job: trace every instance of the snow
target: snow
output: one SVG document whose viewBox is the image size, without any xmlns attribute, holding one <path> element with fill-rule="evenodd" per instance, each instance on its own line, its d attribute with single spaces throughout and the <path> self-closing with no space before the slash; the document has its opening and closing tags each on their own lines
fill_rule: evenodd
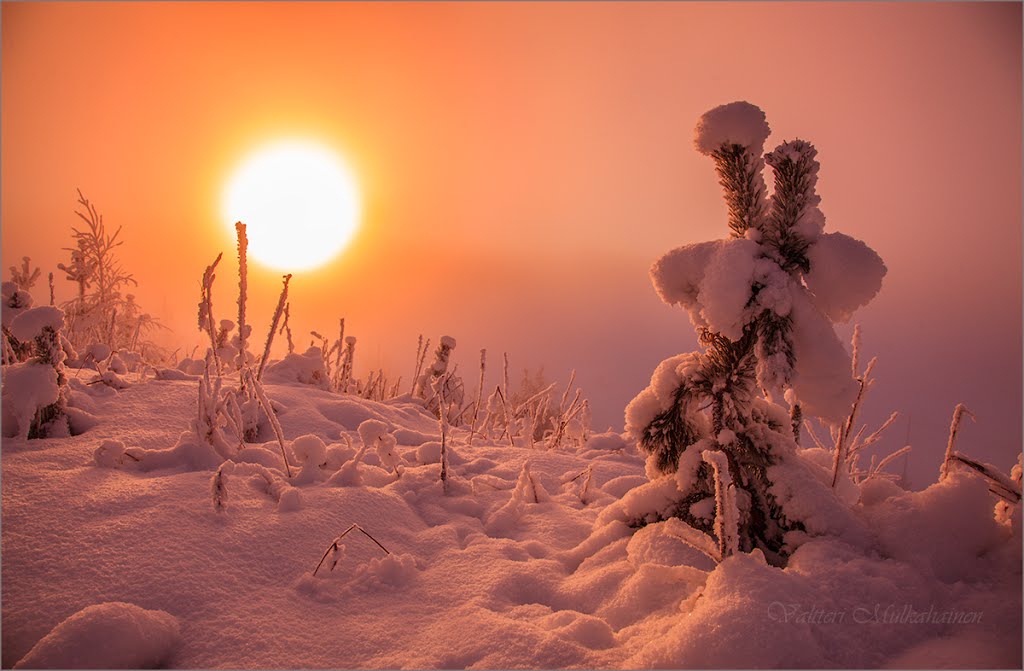
<svg viewBox="0 0 1024 671">
<path fill-rule="evenodd" d="M 3 327 L 10 328 L 14 319 L 23 312 L 32 307 L 34 301 L 31 295 L 28 291 L 19 289 L 17 284 L 12 281 L 6 281 L 2 283 L 2 294 L 0 294 L 0 301 L 2 301 L 2 323 Z"/>
<path fill-rule="evenodd" d="M 994 519 L 994 500 L 981 479 L 959 471 L 923 492 L 906 492 L 890 482 L 867 480 L 857 503 L 843 503 L 830 494 L 819 454 L 790 449 L 773 477 L 811 503 L 802 515 L 813 532 L 800 540 L 786 568 L 768 565 L 758 551 L 715 561 L 678 538 L 680 520 L 663 520 L 713 440 L 705 439 L 683 454 L 681 474 L 647 480 L 644 460 L 610 431 L 584 445 L 544 451 L 468 437 L 468 428 L 455 426 L 449 431 L 450 492 L 443 494 L 436 457 L 437 418 L 406 398 L 381 404 L 296 383 L 266 383 L 291 453 L 301 465 L 319 469 L 316 478 L 284 477 L 277 441 L 247 444 L 244 454 L 268 463 L 225 466 L 226 508 L 215 510 L 212 498 L 214 470 L 196 470 L 179 455 L 164 467 L 145 471 L 132 457 L 192 444 L 197 381 L 149 380 L 115 393 L 75 384 L 71 396 L 86 395 L 100 424 L 82 436 L 41 440 L 3 440 L 3 657 L 6 665 L 75 666 L 67 657 L 38 656 L 95 654 L 101 667 L 232 668 L 637 668 L 868 667 L 921 665 L 949 652 L 958 665 L 1020 665 L 1020 530 Z M 331 486 L 326 479 L 352 461 L 363 439 L 389 442 L 402 476 L 387 472 L 378 449 L 364 450 L 359 485 Z M 888 612 L 984 612 L 980 622 L 908 624 L 854 621 L 854 615 L 876 615 Z M 344 555 L 334 571 L 311 573 L 334 539 L 356 522 L 391 553 L 355 531 L 344 538 Z M 578 481 L 565 481 L 592 466 L 591 498 L 581 503 Z M 759 402 L 758 413 L 786 415 L 784 410 Z M 661 369 L 665 376 L 676 375 L 682 359 Z"/>
<path fill-rule="evenodd" d="M 86 607 L 63 621 L 44 637 L 16 664 L 14 668 L 65 668 L 132 669 L 159 668 L 180 641 L 180 626 L 177 618 L 163 611 L 145 609 L 133 604 L 120 602 L 105 602 Z"/>
<path fill-rule="evenodd" d="M 833 321 L 845 322 L 850 319 L 854 311 L 870 302 L 881 289 L 882 281 L 887 269 L 879 255 L 864 243 L 841 233 L 834 232 L 822 235 L 807 251 L 811 269 L 805 276 L 806 285 L 814 295 L 815 304 Z"/>
<path fill-rule="evenodd" d="M 805 292 L 798 292 L 793 295 L 792 334 L 796 362 L 792 387 L 806 414 L 819 417 L 829 422 L 838 424 L 848 417 L 859 387 L 851 375 L 851 357 L 837 337 L 831 323 Z"/>
<path fill-rule="evenodd" d="M 697 151 L 707 156 L 725 144 L 737 144 L 747 148 L 755 155 L 759 155 L 763 148 L 764 143 L 770 133 L 770 129 L 763 111 L 753 104 L 743 101 L 738 101 L 716 107 L 702 115 L 698 121 L 695 132 L 695 144 Z"/>
<path fill-rule="evenodd" d="M 85 352 L 87 356 L 91 357 L 92 361 L 97 362 L 103 361 L 110 357 L 113 351 L 110 346 L 103 343 L 92 343 L 86 347 Z"/>
<path fill-rule="evenodd" d="M 288 383 L 288 382 L 312 385 L 325 389 L 329 388 L 330 383 L 326 371 L 322 348 L 313 346 L 307 349 L 304 354 L 292 353 L 287 355 L 283 360 L 271 363 L 265 369 L 263 379 L 271 382 Z"/>
<path fill-rule="evenodd" d="M 55 331 L 59 331 L 64 326 L 64 312 L 58 308 L 50 306 L 41 306 L 23 311 L 13 319 L 10 328 L 13 335 L 20 341 L 29 341 L 41 334 L 44 328 L 50 328 Z"/>
<path fill-rule="evenodd" d="M 723 241 L 710 258 L 698 291 L 698 302 L 700 306 L 700 323 L 706 324 L 710 329 L 736 341 L 742 336 L 743 327 L 751 318 L 745 309 L 751 297 L 755 262 L 761 248 L 755 241 L 740 238 Z"/>
<path fill-rule="evenodd" d="M 699 313 L 700 305 L 698 298 L 700 287 L 711 259 L 727 241 L 718 240 L 687 245 L 674 249 L 660 257 L 650 268 L 650 278 L 660 298 L 669 305 L 680 305 L 693 314 Z"/>
<path fill-rule="evenodd" d="M 4 367 L 2 393 L 3 437 L 27 436 L 33 419 L 38 409 L 56 402 L 59 396 L 56 370 L 52 366 L 29 361 Z"/>
</svg>

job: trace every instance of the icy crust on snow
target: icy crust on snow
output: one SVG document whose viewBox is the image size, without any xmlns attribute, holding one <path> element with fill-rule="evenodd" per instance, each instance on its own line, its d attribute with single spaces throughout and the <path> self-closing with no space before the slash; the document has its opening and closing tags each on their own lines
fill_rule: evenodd
<svg viewBox="0 0 1024 671">
<path fill-rule="evenodd" d="M 804 276 L 807 286 L 814 295 L 817 306 L 833 321 L 846 322 L 858 308 L 868 304 L 879 292 L 887 270 L 880 256 L 866 244 L 861 241 L 841 233 L 834 232 L 821 235 L 809 249 L 810 272 Z"/>
<path fill-rule="evenodd" d="M 698 121 L 695 131 L 695 148 L 701 153 L 707 155 L 712 153 L 723 145 L 737 144 L 747 148 L 755 155 L 759 155 L 770 132 L 764 112 L 758 107 L 746 101 L 738 101 L 716 107 L 703 114 Z"/>
<path fill-rule="evenodd" d="M 23 669 L 139 669 L 160 668 L 180 642 L 180 626 L 177 618 L 162 610 L 148 610 L 130 603 L 106 602 L 87 607 L 64 620 L 34 646 L 13 668 Z"/>
</svg>

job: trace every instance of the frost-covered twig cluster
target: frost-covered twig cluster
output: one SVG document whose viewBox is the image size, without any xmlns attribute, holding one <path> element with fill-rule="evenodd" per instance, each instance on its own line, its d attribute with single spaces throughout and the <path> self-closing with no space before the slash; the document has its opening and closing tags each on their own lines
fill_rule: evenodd
<svg viewBox="0 0 1024 671">
<path fill-rule="evenodd" d="M 827 447 L 818 436 L 809 420 L 803 422 L 808 434 L 816 447 L 833 452 L 831 487 L 835 488 L 846 478 L 856 483 L 872 478 L 899 480 L 899 475 L 883 470 L 896 459 L 910 452 L 912 446 L 906 445 L 880 459 L 874 454 L 866 468 L 861 466 L 860 461 L 866 449 L 876 444 L 900 415 L 895 411 L 876 429 L 865 436 L 868 426 L 863 424 L 854 430 L 867 394 L 876 382 L 872 375 L 877 359 L 872 357 L 862 372 L 858 373 L 860 357 L 860 327 L 856 324 L 852 339 L 851 370 L 858 384 L 858 392 L 847 418 L 839 425 L 818 421 L 828 431 L 832 447 Z"/>
</svg>

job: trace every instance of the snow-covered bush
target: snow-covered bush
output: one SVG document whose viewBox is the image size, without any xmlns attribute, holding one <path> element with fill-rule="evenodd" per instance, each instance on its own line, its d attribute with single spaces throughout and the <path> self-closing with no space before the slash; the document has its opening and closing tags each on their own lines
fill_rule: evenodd
<svg viewBox="0 0 1024 671">
<path fill-rule="evenodd" d="M 17 341 L 31 344 L 32 357 L 26 361 L 8 366 L 4 370 L 3 393 L 4 435 L 28 438 L 44 438 L 54 436 L 67 436 L 70 432 L 67 415 L 67 380 L 64 367 L 65 355 L 60 333 L 64 325 L 64 312 L 50 305 L 23 310 L 11 321 L 10 332 Z"/>
<path fill-rule="evenodd" d="M 20 288 L 18 283 L 14 281 L 2 283 L 2 296 L 0 300 L 2 307 L 2 332 L 3 348 L 2 361 L 4 366 L 27 358 L 31 351 L 31 344 L 17 339 L 11 330 L 11 325 L 16 317 L 33 306 L 33 298 L 27 290 Z"/>
<path fill-rule="evenodd" d="M 747 102 L 735 102 L 710 110 L 698 121 L 695 142 L 698 151 L 712 158 L 725 193 L 731 238 L 683 246 L 667 253 L 652 266 L 651 277 L 659 296 L 667 303 L 687 309 L 704 351 L 670 357 L 657 367 L 649 385 L 626 408 L 626 429 L 649 455 L 648 473 L 653 479 L 662 474 L 675 475 L 680 489 L 671 513 L 704 532 L 713 533 L 709 519 L 693 514 L 690 508 L 714 495 L 713 475 L 699 452 L 723 452 L 736 490 L 740 529 L 739 548 L 747 551 L 759 547 L 780 560 L 791 550 L 786 533 L 804 530 L 800 489 L 791 487 L 795 475 L 808 472 L 796 453 L 795 437 L 802 413 L 836 424 L 847 418 L 857 393 L 849 356 L 833 330 L 832 321 L 844 319 L 878 293 L 886 266 L 865 244 L 838 233 L 822 234 L 825 219 L 818 207 L 816 149 L 803 139 L 785 142 L 763 156 L 763 144 L 770 132 L 763 111 Z M 766 162 L 774 172 L 775 191 L 768 200 L 762 171 Z M 790 413 L 776 404 L 789 400 Z"/>
<path fill-rule="evenodd" d="M 451 352 L 456 348 L 456 341 L 453 337 L 445 335 L 441 337 L 440 342 L 434 353 L 435 359 L 416 380 L 417 396 L 425 400 L 427 409 L 436 414 L 440 414 L 440 405 L 442 396 L 447 407 L 454 406 L 456 409 L 461 406 L 464 396 L 464 386 L 460 377 L 453 374 L 448 374 L 448 369 Z"/>
</svg>

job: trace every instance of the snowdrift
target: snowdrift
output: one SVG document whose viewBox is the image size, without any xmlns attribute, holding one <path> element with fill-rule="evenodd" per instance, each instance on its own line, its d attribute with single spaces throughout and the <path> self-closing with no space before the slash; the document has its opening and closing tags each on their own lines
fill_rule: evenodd
<svg viewBox="0 0 1024 671">
<path fill-rule="evenodd" d="M 449 492 L 439 483 L 440 433 L 436 419 L 409 398 L 384 404 L 331 393 L 305 383 L 268 384 L 295 471 L 282 479 L 282 457 L 272 435 L 260 436 L 223 472 L 218 506 L 217 464 L 169 459 L 146 471 L 130 457 L 170 449 L 195 416 L 196 380 L 150 380 L 116 392 L 90 387 L 88 405 L 99 423 L 81 436 L 40 440 L 3 440 L 3 665 L 24 667 L 317 668 L 714 668 L 931 666 L 1020 668 L 1021 589 L 1020 514 L 1007 524 L 993 517 L 994 499 L 981 480 L 959 473 L 920 492 L 906 492 L 888 481 L 870 480 L 861 486 L 845 530 L 811 537 L 799 546 L 784 569 L 769 565 L 758 551 L 715 562 L 680 539 L 670 523 L 631 524 L 628 507 L 658 496 L 633 445 L 614 432 L 594 436 L 584 445 L 551 451 L 477 442 L 467 448 L 465 428 L 447 434 Z M 330 552 L 333 539 L 354 523 L 374 537 L 351 532 Z"/>
</svg>

